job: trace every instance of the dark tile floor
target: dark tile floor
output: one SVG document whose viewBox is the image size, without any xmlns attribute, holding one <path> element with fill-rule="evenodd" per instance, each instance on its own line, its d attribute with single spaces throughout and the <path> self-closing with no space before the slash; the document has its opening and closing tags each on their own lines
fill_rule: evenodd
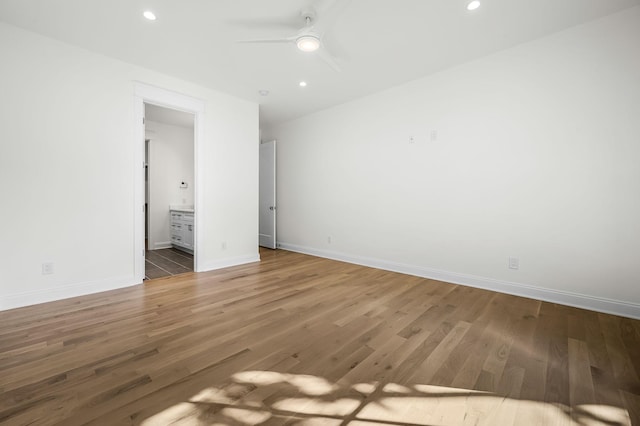
<svg viewBox="0 0 640 426">
<path fill-rule="evenodd" d="M 145 279 L 153 279 L 176 275 L 188 272 L 193 272 L 193 255 L 173 248 L 167 248 L 169 249 L 149 250 L 146 251 L 145 271 Z"/>
</svg>

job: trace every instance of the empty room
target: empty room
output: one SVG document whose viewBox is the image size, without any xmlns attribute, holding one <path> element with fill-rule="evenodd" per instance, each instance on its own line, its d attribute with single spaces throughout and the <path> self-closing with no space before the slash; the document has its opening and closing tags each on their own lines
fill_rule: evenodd
<svg viewBox="0 0 640 426">
<path fill-rule="evenodd" d="M 3 229 L 0 250 L 0 425 L 327 425 L 331 426 L 532 425 L 640 425 L 640 0 L 181 0 L 0 0 L 0 167 Z"/>
</svg>

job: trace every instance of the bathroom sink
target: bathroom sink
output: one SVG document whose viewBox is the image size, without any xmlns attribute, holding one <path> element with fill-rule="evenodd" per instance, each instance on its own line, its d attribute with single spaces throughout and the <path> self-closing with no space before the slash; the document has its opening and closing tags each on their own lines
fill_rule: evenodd
<svg viewBox="0 0 640 426">
<path fill-rule="evenodd" d="M 179 211 L 190 212 L 194 212 L 194 206 L 192 205 L 170 205 L 170 210 Z"/>
</svg>

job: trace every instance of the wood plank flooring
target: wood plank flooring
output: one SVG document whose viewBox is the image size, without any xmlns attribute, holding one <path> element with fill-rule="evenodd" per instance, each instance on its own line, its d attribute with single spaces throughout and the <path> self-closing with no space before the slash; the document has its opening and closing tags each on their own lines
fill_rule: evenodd
<svg viewBox="0 0 640 426">
<path fill-rule="evenodd" d="M 170 425 L 385 425 L 640 425 L 640 321 L 373 269 L 284 251 L 263 250 L 262 262 L 205 273 L 191 273 L 147 282 L 139 286 L 8 311 L 0 312 L 0 425 Z"/>
</svg>

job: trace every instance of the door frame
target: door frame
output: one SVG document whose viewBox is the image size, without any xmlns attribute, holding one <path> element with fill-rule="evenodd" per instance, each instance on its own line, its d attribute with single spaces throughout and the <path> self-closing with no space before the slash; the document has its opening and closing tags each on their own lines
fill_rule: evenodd
<svg viewBox="0 0 640 426">
<path fill-rule="evenodd" d="M 144 155 L 145 141 L 144 104 L 146 103 L 194 114 L 194 221 L 195 225 L 194 242 L 194 271 L 199 272 L 199 255 L 201 247 L 202 223 L 203 213 L 202 168 L 199 159 L 203 157 L 200 153 L 203 149 L 205 113 L 205 102 L 199 99 L 140 82 L 134 82 L 134 133 L 135 139 L 134 174 L 134 274 L 136 281 L 142 282 L 145 276 L 144 217 L 145 192 L 144 167 L 145 159 Z"/>
</svg>

